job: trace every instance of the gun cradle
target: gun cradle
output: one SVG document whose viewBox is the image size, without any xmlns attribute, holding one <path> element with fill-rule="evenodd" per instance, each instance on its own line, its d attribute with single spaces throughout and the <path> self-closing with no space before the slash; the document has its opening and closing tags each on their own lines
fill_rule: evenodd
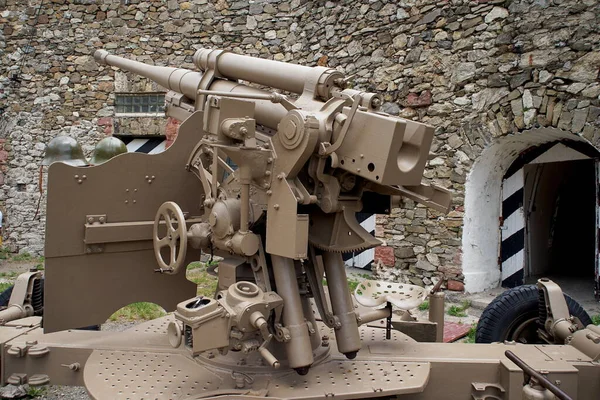
<svg viewBox="0 0 600 400">
<path fill-rule="evenodd" d="M 116 308 L 134 301 L 154 301 L 175 312 L 176 321 L 168 328 L 171 345 L 186 346 L 194 356 L 215 348 L 224 358 L 228 351 L 256 352 L 272 367 L 285 365 L 304 375 L 318 359 L 321 340 L 309 300 L 313 297 L 325 323 L 335 331 L 338 350 L 348 358 L 354 358 L 361 347 L 359 325 L 390 316 L 390 309 L 357 313 L 347 285 L 342 253 L 367 249 L 381 244 L 355 221 L 367 192 L 379 193 L 390 204 L 391 195 L 403 195 L 447 211 L 451 197 L 445 189 L 420 184 L 434 133 L 432 127 L 379 112 L 380 96 L 346 88 L 343 74 L 331 68 L 313 68 L 201 49 L 193 59 L 202 72 L 147 65 L 97 51 L 96 61 L 145 76 L 168 89 L 166 114 L 183 120 L 175 144 L 159 155 L 123 154 L 95 168 L 51 167 L 48 199 L 48 297 L 61 307 L 61 313 L 93 309 L 94 313 L 47 318 L 46 329 L 55 330 L 101 322 Z M 116 295 L 105 304 L 97 306 L 89 296 L 74 306 L 60 291 L 62 275 L 68 271 L 71 281 L 84 286 L 91 277 L 102 280 L 107 271 L 123 280 L 121 287 L 136 287 Z M 201 251 L 226 257 L 218 268 L 219 284 L 215 299 L 195 298 L 182 272 L 190 261 L 198 259 Z M 243 85 L 238 80 L 246 80 L 300 95 L 297 99 Z M 63 198 L 79 198 L 85 200 L 70 210 L 61 209 Z M 108 177 L 116 181 L 114 194 L 102 190 Z M 323 277 L 329 284 L 329 296 L 323 292 Z"/>
</svg>

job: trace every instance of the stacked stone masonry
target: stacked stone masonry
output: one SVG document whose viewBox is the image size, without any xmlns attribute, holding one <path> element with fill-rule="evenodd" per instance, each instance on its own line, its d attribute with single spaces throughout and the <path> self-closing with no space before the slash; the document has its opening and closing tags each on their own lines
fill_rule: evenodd
<svg viewBox="0 0 600 400">
<path fill-rule="evenodd" d="M 437 129 L 432 150 L 437 154 L 428 164 L 424 180 L 455 191 L 451 213 L 444 215 L 407 200 L 390 215 L 379 216 L 377 235 L 386 242 L 377 252 L 380 277 L 426 285 L 443 275 L 451 279 L 450 286 L 460 289 L 464 186 L 472 165 L 484 148 L 500 137 L 540 126 L 552 126 L 584 138 L 597 148 L 600 141 L 600 3 L 596 0 L 484 0 L 316 1 L 294 0 L 217 1 L 59 0 L 45 1 L 37 0 L 0 0 L 0 206 L 5 208 L 5 239 L 14 250 L 43 253 L 44 200 L 37 215 L 39 167 L 47 140 L 63 133 L 77 138 L 88 155 L 97 141 L 126 125 L 145 133 L 163 133 L 166 122 L 114 118 L 114 91 L 161 91 L 150 82 L 96 64 L 91 53 L 99 48 L 144 62 L 194 69 L 191 58 L 197 47 L 221 48 L 240 53 L 308 65 L 329 65 L 353 77 L 352 87 L 381 93 L 385 99 L 384 112 L 432 124 Z M 173 139 L 173 125 L 166 132 Z"/>
</svg>

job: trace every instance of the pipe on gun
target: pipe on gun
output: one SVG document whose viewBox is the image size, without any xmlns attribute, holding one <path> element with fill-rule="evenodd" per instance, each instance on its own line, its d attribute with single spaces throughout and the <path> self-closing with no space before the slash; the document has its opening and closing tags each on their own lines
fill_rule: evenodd
<svg viewBox="0 0 600 400">
<path fill-rule="evenodd" d="M 96 50 L 94 57 L 99 64 L 113 66 L 147 78 L 165 88 L 182 94 L 192 102 L 195 102 L 197 93 L 203 74 L 199 72 L 178 68 L 154 66 L 112 55 L 104 50 Z M 277 131 L 278 122 L 288 113 L 282 104 L 275 104 L 268 100 L 253 100 L 255 107 L 255 118 L 258 124 Z M 209 90 L 213 91 L 262 96 L 270 96 L 271 93 L 234 82 L 216 78 L 210 85 Z"/>
<path fill-rule="evenodd" d="M 220 76 L 233 80 L 244 80 L 298 94 L 302 94 L 307 84 L 316 86 L 316 94 L 325 100 L 331 98 L 331 90 L 338 85 L 344 78 L 343 74 L 335 69 L 324 67 L 310 67 L 294 64 L 246 56 L 220 50 L 198 49 L 193 57 L 193 62 L 202 72 L 214 66 Z"/>
</svg>

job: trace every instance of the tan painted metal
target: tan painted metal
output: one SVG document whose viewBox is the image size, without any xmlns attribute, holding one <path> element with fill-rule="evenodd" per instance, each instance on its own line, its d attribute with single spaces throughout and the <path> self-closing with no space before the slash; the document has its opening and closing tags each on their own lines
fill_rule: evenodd
<svg viewBox="0 0 600 400">
<path fill-rule="evenodd" d="M 331 329 L 319 323 L 320 336 L 328 336 L 327 345 L 316 350 L 317 357 L 312 369 L 304 377 L 284 369 L 272 370 L 256 352 L 245 354 L 239 352 L 221 356 L 214 352 L 207 352 L 194 359 L 183 344 L 175 349 L 168 343 L 167 327 L 174 317 L 169 316 L 139 325 L 123 333 L 74 331 L 44 334 L 38 329 L 16 338 L 6 344 L 3 355 L 5 380 L 19 373 L 27 379 L 34 375 L 45 374 L 52 384 L 85 384 L 93 398 L 105 399 L 180 398 L 212 398 L 220 394 L 226 399 L 239 399 L 242 394 L 279 399 L 305 399 L 326 398 L 330 392 L 343 399 L 374 398 L 400 394 L 402 399 L 522 399 L 523 371 L 504 356 L 505 350 L 510 350 L 535 369 L 544 371 L 544 375 L 553 382 L 560 382 L 560 388 L 576 400 L 595 399 L 600 390 L 597 364 L 571 346 L 504 344 L 483 345 L 419 343 L 394 330 L 391 340 L 385 340 L 385 329 L 361 327 L 362 347 L 355 360 L 348 360 L 336 351 L 335 336 Z M 27 349 L 27 342 L 36 342 L 38 352 L 49 351 L 39 357 L 29 354 L 32 345 L 18 357 L 8 354 L 10 349 Z M 73 370 L 68 366 L 80 362 L 80 369 Z"/>
<path fill-rule="evenodd" d="M 393 324 L 392 304 L 418 304 L 426 294 L 422 288 L 389 284 L 379 290 L 374 308 L 355 306 L 348 288 L 341 254 L 380 245 L 355 219 L 355 213 L 365 209 L 366 192 L 374 192 L 379 204 L 368 204 L 369 209 L 388 209 L 393 196 L 403 196 L 445 212 L 450 208 L 451 195 L 446 189 L 420 184 L 434 134 L 431 126 L 380 113 L 381 96 L 346 88 L 344 75 L 332 68 L 313 68 L 248 57 L 217 50 L 200 49 L 193 59 L 202 72 L 147 65 L 96 51 L 96 61 L 147 77 L 170 91 L 166 95 L 167 115 L 183 120 L 175 143 L 158 155 L 123 154 L 95 167 L 74 167 L 57 161 L 49 169 L 46 246 L 45 335 L 39 328 L 19 337 L 8 336 L 2 349 L 2 382 L 84 384 L 94 398 L 271 399 L 378 398 L 401 395 L 404 399 L 519 399 L 531 395 L 522 382 L 523 372 L 503 354 L 509 348 L 530 368 L 540 370 L 573 399 L 596 398 L 599 391 L 598 330 L 581 327 L 564 312 L 566 305 L 551 282 L 540 283 L 548 295 L 547 342 L 573 345 L 529 346 L 511 344 L 477 345 L 419 343 L 391 327 L 404 330 L 421 340 L 442 340 L 444 295 L 431 293 L 431 322 L 414 321 L 408 310 L 401 321 Z M 121 333 L 58 331 L 101 323 L 120 307 L 136 301 L 155 301 L 173 314 Z M 186 266 L 203 252 L 221 256 L 223 261 L 209 270 L 219 279 L 215 298 L 195 296 L 195 285 L 185 279 Z M 285 91 L 287 95 L 243 85 L 241 80 Z"/>
<path fill-rule="evenodd" d="M 442 292 L 437 292 L 429 294 L 429 321 L 436 323 L 436 342 L 443 342 L 444 321 L 445 309 L 445 294 Z"/>
</svg>

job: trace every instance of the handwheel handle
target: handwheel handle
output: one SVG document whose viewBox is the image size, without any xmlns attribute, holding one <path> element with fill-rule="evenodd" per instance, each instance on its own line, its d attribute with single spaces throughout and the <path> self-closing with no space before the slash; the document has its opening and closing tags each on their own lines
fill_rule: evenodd
<svg viewBox="0 0 600 400">
<path fill-rule="evenodd" d="M 155 257 L 159 266 L 159 271 L 163 273 L 172 274 L 176 274 L 182 266 L 186 258 L 187 248 L 187 229 L 184 216 L 180 207 L 174 202 L 169 201 L 162 204 L 158 210 L 154 221 L 153 230 L 153 244 Z M 159 228 L 163 219 L 165 221 L 166 231 L 166 236 L 159 238 Z M 169 247 L 169 259 L 167 263 L 165 261 L 161 252 L 164 247 Z"/>
</svg>

